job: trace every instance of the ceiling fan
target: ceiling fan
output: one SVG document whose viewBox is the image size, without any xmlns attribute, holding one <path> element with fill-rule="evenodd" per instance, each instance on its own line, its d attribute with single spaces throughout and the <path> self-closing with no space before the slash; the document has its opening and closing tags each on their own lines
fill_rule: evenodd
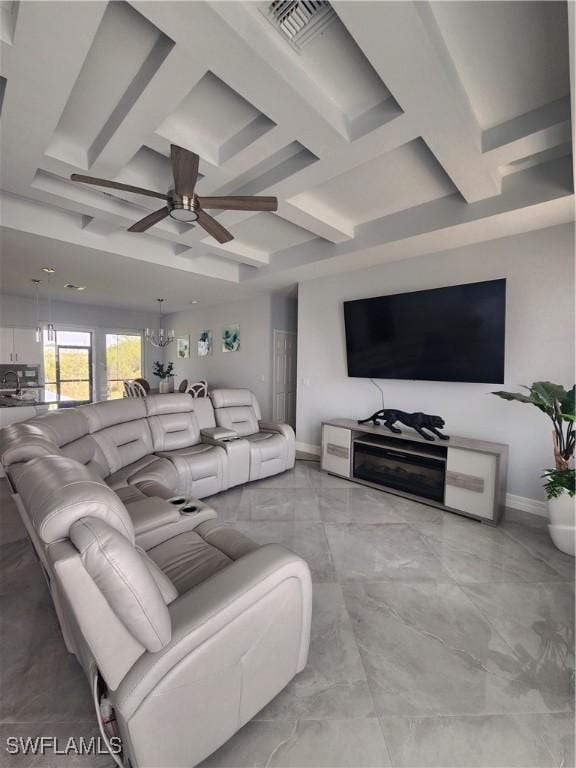
<svg viewBox="0 0 576 768">
<path fill-rule="evenodd" d="M 277 210 L 277 198 L 262 196 L 238 196 L 198 197 L 194 191 L 198 177 L 199 159 L 198 155 L 177 145 L 171 144 L 171 163 L 175 186 L 166 194 L 108 180 L 76 174 L 71 174 L 71 180 L 148 196 L 165 200 L 167 205 L 139 220 L 127 230 L 131 232 L 144 232 L 163 219 L 168 216 L 180 222 L 191 223 L 196 222 L 220 243 L 226 243 L 234 239 L 233 235 L 214 218 L 207 213 L 205 209 L 272 212 Z"/>
</svg>

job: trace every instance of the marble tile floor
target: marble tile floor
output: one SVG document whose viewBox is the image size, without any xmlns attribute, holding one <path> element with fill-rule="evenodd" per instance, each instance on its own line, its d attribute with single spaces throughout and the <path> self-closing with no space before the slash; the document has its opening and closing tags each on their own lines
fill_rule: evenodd
<svg viewBox="0 0 576 768">
<path fill-rule="evenodd" d="M 220 516 L 260 542 L 277 541 L 291 548 L 309 561 L 314 581 L 314 614 L 309 666 L 244 728 L 202 764 L 202 768 L 380 768 L 387 766 L 486 768 L 574 766 L 574 560 L 555 549 L 549 540 L 544 519 L 509 510 L 501 526 L 494 528 L 321 473 L 314 461 L 298 461 L 293 471 L 211 497 Z M 6 756 L 3 743 L 7 735 L 93 735 L 95 726 L 87 685 L 75 660 L 65 650 L 42 576 L 2 480 L 0 484 L 1 523 L 0 528 L 0 765 L 58 767 L 62 764 Z M 110 766 L 107 757 L 68 760 L 65 765 Z"/>
</svg>

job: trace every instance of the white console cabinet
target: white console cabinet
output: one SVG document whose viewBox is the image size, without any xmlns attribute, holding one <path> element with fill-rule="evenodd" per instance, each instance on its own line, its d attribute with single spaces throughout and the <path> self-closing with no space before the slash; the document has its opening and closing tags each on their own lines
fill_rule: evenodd
<svg viewBox="0 0 576 768">
<path fill-rule="evenodd" d="M 350 477 L 351 439 L 353 434 L 350 430 L 328 425 L 324 425 L 322 436 L 322 468 L 328 472 L 345 477 Z"/>
<path fill-rule="evenodd" d="M 428 441 L 411 430 L 405 429 L 398 436 L 382 426 L 360 425 L 355 421 L 340 419 L 322 424 L 322 441 L 321 468 L 325 471 L 362 484 L 485 521 L 493 524 L 497 523 L 504 506 L 507 453 L 507 445 L 457 437 L 444 441 L 440 440 Z"/>
</svg>

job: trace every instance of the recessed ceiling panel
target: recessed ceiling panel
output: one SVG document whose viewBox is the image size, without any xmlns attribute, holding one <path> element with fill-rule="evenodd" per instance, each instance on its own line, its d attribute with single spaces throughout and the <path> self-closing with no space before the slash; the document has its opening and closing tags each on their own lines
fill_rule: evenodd
<svg viewBox="0 0 576 768">
<path fill-rule="evenodd" d="M 82 168 L 89 168 L 98 156 L 122 120 L 129 111 L 166 57 L 173 44 L 162 32 L 125 2 L 114 1 L 109 3 L 97 33 L 61 117 L 52 142 L 46 154 Z"/>
<path fill-rule="evenodd" d="M 162 154 L 144 145 L 134 156 L 116 179 L 117 181 L 165 193 L 174 186 L 173 176 L 169 159 Z"/>
<path fill-rule="evenodd" d="M 458 0 L 453 2 L 432 2 L 431 7 L 447 47 L 482 128 L 488 129 L 556 100 L 569 93 L 567 2 L 505 2 L 469 2 Z"/>
<path fill-rule="evenodd" d="M 288 202 L 322 219 L 340 219 L 352 226 L 363 223 L 452 194 L 455 188 L 422 140 L 418 139 L 338 176 L 308 192 L 293 197 Z"/>
<path fill-rule="evenodd" d="M 220 194 L 251 195 L 256 195 L 268 188 L 280 182 L 318 160 L 316 156 L 296 140 L 266 158 L 236 179 L 230 187 L 222 190 Z"/>
<path fill-rule="evenodd" d="M 165 119 L 156 132 L 161 136 L 196 152 L 202 157 L 215 165 L 219 165 L 246 147 L 273 127 L 275 123 L 260 112 L 239 94 L 210 72 L 198 82 L 174 113 Z"/>
<path fill-rule="evenodd" d="M 337 15 L 332 12 L 323 17 L 321 28 L 310 35 L 303 47 L 293 46 L 275 22 L 268 3 L 260 3 L 260 10 L 265 17 L 272 21 L 270 33 L 282 39 L 278 50 L 283 52 L 289 66 L 298 67 L 311 82 L 320 104 L 324 99 L 340 118 L 335 120 L 335 127 L 350 140 L 354 140 L 400 115 L 402 111 L 364 54 Z M 328 3 L 324 11 L 331 10 Z"/>
<path fill-rule="evenodd" d="M 260 251 L 271 253 L 315 239 L 314 235 L 307 230 L 291 223 L 272 213 L 260 213 L 231 228 L 237 242 Z"/>
</svg>

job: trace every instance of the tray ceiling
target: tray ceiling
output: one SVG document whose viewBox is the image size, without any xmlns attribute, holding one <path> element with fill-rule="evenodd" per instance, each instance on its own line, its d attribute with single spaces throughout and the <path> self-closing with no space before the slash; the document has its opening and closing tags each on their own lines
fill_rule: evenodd
<svg viewBox="0 0 576 768">
<path fill-rule="evenodd" d="M 207 301 L 286 286 L 297 281 L 573 220 L 570 102 L 569 35 L 566 2 L 333 2 L 334 14 L 300 49 L 295 49 L 267 17 L 261 2 L 95 2 L 2 3 L 0 9 L 0 74 L 3 291 L 29 296 L 29 280 L 36 275 L 39 243 L 51 254 L 61 243 L 75 281 L 88 287 L 79 300 L 96 302 L 107 298 L 94 274 L 95 253 L 124 275 L 128 266 L 143 270 L 131 302 L 148 306 L 157 292 L 157 276 L 164 268 L 167 286 L 175 286 L 171 309 L 179 303 L 182 284 Z M 280 200 L 277 214 L 221 213 L 217 217 L 236 239 L 221 247 L 202 230 L 166 219 L 144 235 L 126 233 L 127 227 L 157 206 L 152 199 L 70 183 L 70 173 L 87 173 L 165 192 L 170 185 L 169 146 L 173 141 L 201 155 L 198 195 L 273 194 Z"/>
</svg>

